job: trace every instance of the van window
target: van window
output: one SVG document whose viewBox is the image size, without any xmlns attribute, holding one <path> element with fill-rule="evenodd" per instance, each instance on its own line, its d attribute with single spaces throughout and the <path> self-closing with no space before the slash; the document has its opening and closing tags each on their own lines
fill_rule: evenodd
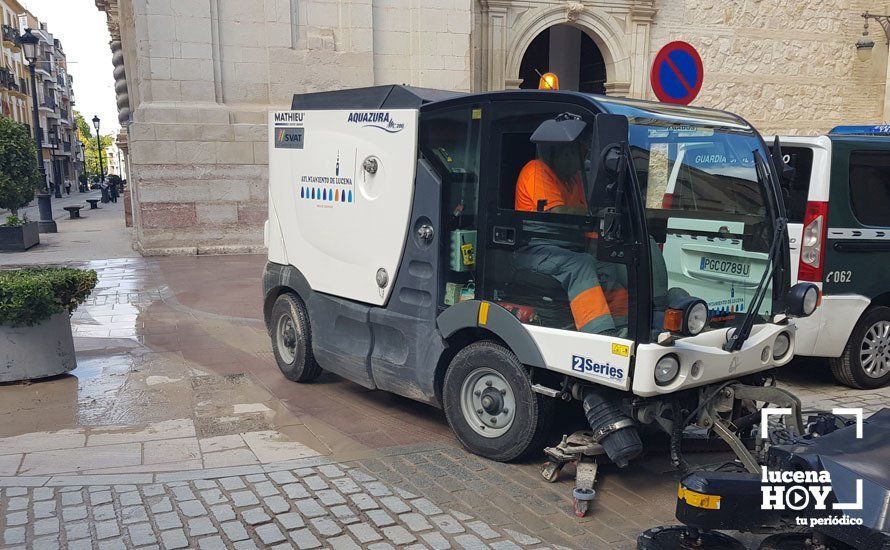
<svg viewBox="0 0 890 550">
<path fill-rule="evenodd" d="M 783 191 L 788 219 L 790 223 L 803 223 L 807 204 L 813 163 L 813 150 L 806 147 L 795 147 L 781 146 L 785 163 L 795 170 L 791 180 L 787 186 L 783 184 Z"/>
<path fill-rule="evenodd" d="M 862 224 L 870 226 L 890 227 L 890 158 L 884 152 L 853 152 L 850 158 L 850 190 L 853 212 Z"/>
</svg>

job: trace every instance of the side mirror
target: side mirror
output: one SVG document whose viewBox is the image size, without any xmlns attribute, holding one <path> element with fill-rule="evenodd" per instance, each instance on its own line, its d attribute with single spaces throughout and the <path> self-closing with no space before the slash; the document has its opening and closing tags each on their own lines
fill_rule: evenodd
<svg viewBox="0 0 890 550">
<path fill-rule="evenodd" d="M 616 203 L 616 185 L 624 154 L 621 144 L 629 140 L 629 124 L 627 118 L 622 115 L 599 113 L 595 117 L 588 167 L 588 181 L 590 187 L 587 191 L 588 204 L 590 208 L 614 207 Z"/>
</svg>

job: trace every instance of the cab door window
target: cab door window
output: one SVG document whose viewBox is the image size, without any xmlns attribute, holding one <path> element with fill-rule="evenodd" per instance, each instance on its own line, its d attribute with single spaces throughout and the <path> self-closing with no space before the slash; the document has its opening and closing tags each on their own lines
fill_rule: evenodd
<svg viewBox="0 0 890 550">
<path fill-rule="evenodd" d="M 445 285 L 440 290 L 439 305 L 447 306 L 476 297 L 476 284 L 477 214 L 480 158 L 481 106 L 466 105 L 456 108 L 422 114 L 420 124 L 420 154 L 433 168 L 442 182 L 442 207 L 441 218 L 443 226 L 442 253 L 446 261 L 443 268 Z"/>
<path fill-rule="evenodd" d="M 864 225 L 880 227 L 890 227 L 890 158 L 884 152 L 853 152 L 850 157 L 850 192 L 853 211 L 857 219 Z"/>
<path fill-rule="evenodd" d="M 598 222 L 604 204 L 589 204 L 587 175 L 585 169 L 593 123 L 593 115 L 576 106 L 556 103 L 528 103 L 511 102 L 498 106 L 492 118 L 487 142 L 491 152 L 484 168 L 484 187 L 489 193 L 487 248 L 484 265 L 485 297 L 512 311 L 521 322 L 556 328 L 598 334 L 626 336 L 628 332 L 629 290 L 627 268 L 623 265 L 597 260 Z M 579 120 L 587 123 L 574 141 L 565 143 L 533 142 L 531 137 L 545 120 Z"/>
</svg>

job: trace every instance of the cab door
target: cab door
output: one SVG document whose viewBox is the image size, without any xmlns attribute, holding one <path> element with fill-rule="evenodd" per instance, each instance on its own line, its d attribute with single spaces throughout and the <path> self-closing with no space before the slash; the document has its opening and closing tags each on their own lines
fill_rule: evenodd
<svg viewBox="0 0 890 550">
<path fill-rule="evenodd" d="M 636 270 L 627 264 L 597 259 L 596 251 L 601 205 L 591 205 L 588 212 L 556 213 L 548 202 L 554 198 L 543 195 L 534 197 L 532 210 L 517 204 L 517 185 L 524 168 L 532 162 L 541 162 L 539 147 L 529 140 L 541 123 L 565 113 L 578 116 L 588 122 L 588 131 L 592 131 L 594 113 L 584 105 L 559 101 L 510 101 L 492 102 L 487 112 L 483 138 L 483 160 L 480 190 L 480 248 L 478 261 L 482 276 L 480 297 L 504 307 L 526 326 L 535 339 L 549 368 L 623 389 L 628 387 L 630 352 L 637 314 L 634 307 L 637 291 Z"/>
</svg>

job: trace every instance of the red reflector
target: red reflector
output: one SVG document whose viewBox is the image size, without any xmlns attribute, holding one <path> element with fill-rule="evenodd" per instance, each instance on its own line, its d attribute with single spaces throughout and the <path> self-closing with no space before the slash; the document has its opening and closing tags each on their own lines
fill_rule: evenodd
<svg viewBox="0 0 890 550">
<path fill-rule="evenodd" d="M 667 309 L 664 318 L 664 329 L 671 332 L 681 332 L 683 327 L 683 317 L 684 313 L 682 310 L 674 309 Z"/>
</svg>

